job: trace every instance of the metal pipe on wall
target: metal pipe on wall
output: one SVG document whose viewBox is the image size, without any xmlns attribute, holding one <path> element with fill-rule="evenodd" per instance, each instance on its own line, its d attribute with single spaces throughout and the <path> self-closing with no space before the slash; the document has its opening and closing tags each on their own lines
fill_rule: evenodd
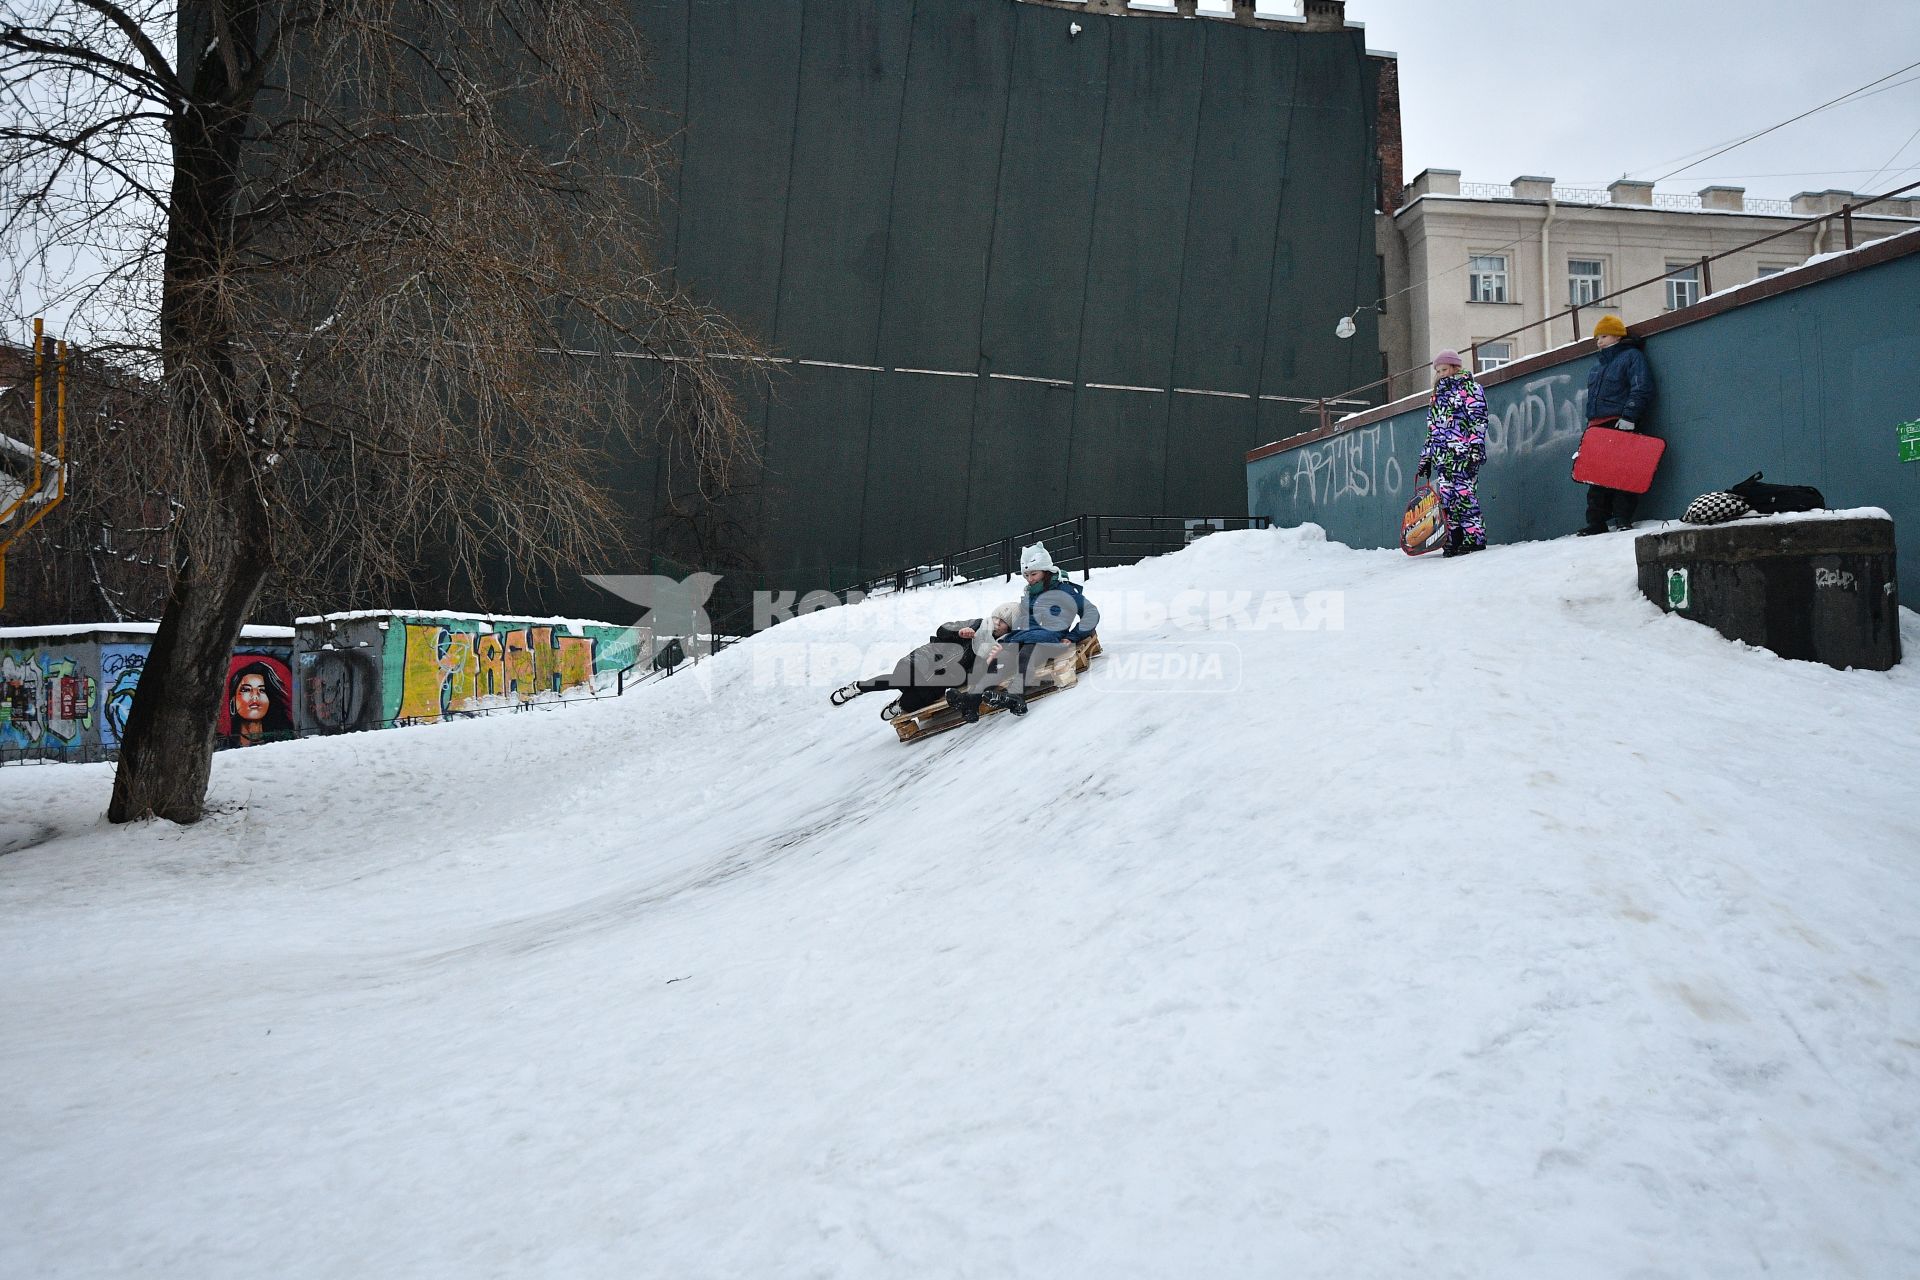
<svg viewBox="0 0 1920 1280">
<path fill-rule="evenodd" d="M 1540 258 L 1542 278 L 1541 283 L 1542 323 L 1554 313 L 1552 302 L 1552 279 L 1550 247 L 1551 231 L 1557 212 L 1557 202 L 1549 187 L 1545 217 L 1541 234 Z M 1550 330 L 1542 336 L 1542 351 L 1546 349 L 1550 341 Z"/>
</svg>

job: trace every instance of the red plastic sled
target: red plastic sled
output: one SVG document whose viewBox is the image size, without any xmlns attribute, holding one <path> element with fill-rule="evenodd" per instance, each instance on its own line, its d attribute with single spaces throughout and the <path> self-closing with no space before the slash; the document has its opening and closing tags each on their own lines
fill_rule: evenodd
<svg viewBox="0 0 1920 1280">
<path fill-rule="evenodd" d="M 1401 548 L 1407 555 L 1416 556 L 1443 549 L 1448 539 L 1448 524 L 1444 510 L 1431 486 L 1423 485 L 1416 490 L 1403 518 Z"/>
<path fill-rule="evenodd" d="M 1572 471 L 1572 479 L 1578 483 L 1599 485 L 1610 489 L 1643 495 L 1650 487 L 1667 443 L 1660 438 L 1605 426 L 1592 426 L 1585 431 Z"/>
</svg>

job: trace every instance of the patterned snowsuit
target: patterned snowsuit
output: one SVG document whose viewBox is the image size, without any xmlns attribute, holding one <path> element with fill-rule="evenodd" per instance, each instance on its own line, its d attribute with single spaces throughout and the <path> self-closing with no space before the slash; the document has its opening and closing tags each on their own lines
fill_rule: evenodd
<svg viewBox="0 0 1920 1280">
<path fill-rule="evenodd" d="M 1434 488 L 1459 545 L 1486 546 L 1486 535 L 1482 513 L 1475 490 L 1477 472 L 1486 459 L 1487 408 L 1484 390 L 1470 374 L 1462 373 L 1441 378 L 1435 386 L 1428 417 L 1429 435 L 1420 455 L 1422 467 L 1430 472 Z"/>
</svg>

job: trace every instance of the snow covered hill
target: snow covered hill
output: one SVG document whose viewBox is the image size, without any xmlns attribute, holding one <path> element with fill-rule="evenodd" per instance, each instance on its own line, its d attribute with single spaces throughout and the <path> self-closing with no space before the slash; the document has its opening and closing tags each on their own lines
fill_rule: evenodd
<svg viewBox="0 0 1920 1280">
<path fill-rule="evenodd" d="M 1920 1274 L 1920 668 L 1845 674 L 1734 645 L 1637 598 L 1628 538 L 1526 544 L 1451 563 L 1330 546 L 1311 530 L 1214 535 L 1180 554 L 1092 578 L 1111 652 L 1077 690 L 909 748 L 878 721 L 879 695 L 832 710 L 828 688 L 1012 593 L 996 581 L 806 616 L 618 702 L 222 754 L 215 764 L 215 816 L 195 828 L 106 826 L 104 767 L 0 769 L 0 945 L 0 1276 L 1117 1277 L 1889 1277 Z M 1152 691 L 1182 664 L 1203 688 Z M 810 652 L 818 684 L 782 680 Z"/>
</svg>

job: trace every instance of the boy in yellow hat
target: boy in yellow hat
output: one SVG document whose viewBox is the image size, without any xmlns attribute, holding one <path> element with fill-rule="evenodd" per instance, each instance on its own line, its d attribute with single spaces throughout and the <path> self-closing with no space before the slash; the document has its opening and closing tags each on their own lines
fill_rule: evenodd
<svg viewBox="0 0 1920 1280">
<path fill-rule="evenodd" d="M 1653 400 L 1654 384 L 1639 340 L 1628 336 L 1626 326 L 1617 315 L 1604 315 L 1593 328 L 1600 356 L 1589 375 L 1586 393 L 1586 410 L 1589 415 L 1588 427 L 1605 426 L 1628 431 L 1637 430 Z M 1587 536 L 1631 527 L 1639 495 L 1590 484 L 1587 498 L 1586 522 L 1577 534 Z"/>
</svg>

